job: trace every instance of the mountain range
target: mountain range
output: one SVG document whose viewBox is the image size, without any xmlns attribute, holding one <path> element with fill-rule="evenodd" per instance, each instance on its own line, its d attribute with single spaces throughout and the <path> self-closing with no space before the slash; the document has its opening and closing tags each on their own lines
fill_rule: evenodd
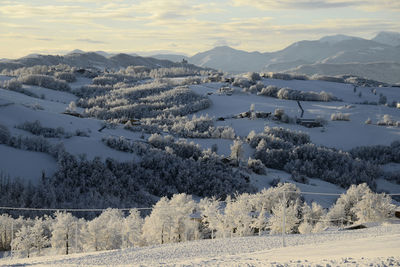
<svg viewBox="0 0 400 267">
<path fill-rule="evenodd" d="M 205 66 L 229 72 L 238 73 L 242 72 L 257 71 L 287 72 L 311 75 L 315 74 L 330 75 L 350 74 L 359 75 L 367 74 L 368 78 L 372 78 L 391 83 L 400 83 L 400 33 L 390 32 L 380 32 L 373 39 L 369 40 L 357 37 L 342 35 L 327 36 L 315 41 L 303 41 L 297 42 L 279 51 L 263 53 L 257 52 L 249 52 L 238 50 L 225 46 L 217 47 L 207 51 L 199 53 L 189 58 L 189 62 L 199 66 Z M 374 74 L 374 70 L 380 73 L 388 72 L 387 75 Z"/>
<path fill-rule="evenodd" d="M 169 60 L 150 57 L 143 57 L 133 54 L 125 54 L 121 53 L 117 54 L 110 54 L 101 51 L 93 52 L 86 52 L 79 50 L 75 50 L 65 55 L 45 55 L 33 54 L 14 60 L 4 60 L 0 61 L 0 72 L 4 69 L 15 69 L 23 67 L 29 67 L 37 65 L 53 65 L 64 64 L 80 68 L 114 69 L 125 68 L 129 66 L 144 66 L 150 68 L 158 68 L 163 67 L 167 68 L 172 67 L 181 67 L 183 62 L 174 62 Z M 201 69 L 200 67 L 190 64 L 185 64 L 186 67 Z"/>
<path fill-rule="evenodd" d="M 281 50 L 273 52 L 250 52 L 239 50 L 226 46 L 219 46 L 207 51 L 201 52 L 189 57 L 183 54 L 172 54 L 166 51 L 159 51 L 154 54 L 146 53 L 146 57 L 134 53 L 122 54 L 110 53 L 102 51 L 90 52 L 85 52 L 81 50 L 75 50 L 63 56 L 45 55 L 31 55 L 15 60 L 0 60 L 0 70 L 7 68 L 16 68 L 24 66 L 66 64 L 79 67 L 95 67 L 103 69 L 115 69 L 122 68 L 132 65 L 136 66 L 140 65 L 151 68 L 164 67 L 180 67 L 183 59 L 196 66 L 210 68 L 232 73 L 240 73 L 254 71 L 293 73 L 311 75 L 355 75 L 392 84 L 400 83 L 400 32 L 380 32 L 370 40 L 353 36 L 341 35 L 326 36 L 318 40 L 296 42 Z"/>
</svg>

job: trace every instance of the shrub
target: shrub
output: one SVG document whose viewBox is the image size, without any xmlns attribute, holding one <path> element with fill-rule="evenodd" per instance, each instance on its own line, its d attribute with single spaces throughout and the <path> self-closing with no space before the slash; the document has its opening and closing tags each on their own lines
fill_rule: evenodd
<svg viewBox="0 0 400 267">
<path fill-rule="evenodd" d="M 378 121 L 377 124 L 381 126 L 400 126 L 400 121 L 397 121 L 397 122 L 394 120 L 392 118 L 389 114 L 385 114 L 382 119 L 383 120 Z"/>
<path fill-rule="evenodd" d="M 16 126 L 16 128 L 24 130 L 38 136 L 42 136 L 48 138 L 53 138 L 70 137 L 71 135 L 72 134 L 67 134 L 64 129 L 64 128 L 60 127 L 56 128 L 43 127 L 40 122 L 40 121 L 37 120 L 33 122 L 26 122 L 20 125 Z"/>
<path fill-rule="evenodd" d="M 268 126 L 264 128 L 264 133 L 269 134 L 282 139 L 287 142 L 289 142 L 295 145 L 298 145 L 310 143 L 310 139 L 309 135 L 300 131 L 292 131 L 294 130 L 287 129 L 280 127 L 272 127 L 272 128 Z"/>
<path fill-rule="evenodd" d="M 22 83 L 17 80 L 17 79 L 14 78 L 7 81 L 4 81 L 2 87 L 9 90 L 14 91 L 20 91 L 18 90 L 22 89 Z"/>
<path fill-rule="evenodd" d="M 331 120 L 334 121 L 350 121 L 350 114 L 348 113 L 342 113 L 338 112 L 340 113 L 335 113 L 331 114 Z"/>
<path fill-rule="evenodd" d="M 9 140 L 11 137 L 11 135 L 9 129 L 5 126 L 0 124 L 0 144 L 8 144 Z"/>
<path fill-rule="evenodd" d="M 244 78 L 236 77 L 233 82 L 232 85 L 233 86 L 244 88 L 247 88 L 251 86 L 251 82 L 248 79 Z"/>
<path fill-rule="evenodd" d="M 261 80 L 260 74 L 256 72 L 251 72 L 246 75 L 249 80 L 254 83 L 257 81 Z"/>
<path fill-rule="evenodd" d="M 55 76 L 55 78 L 59 80 L 63 80 L 69 83 L 75 82 L 76 81 L 76 77 L 73 73 L 67 72 L 56 72 L 54 76 Z"/>
<path fill-rule="evenodd" d="M 400 141 L 392 142 L 390 146 L 379 145 L 373 146 L 362 146 L 353 148 L 349 152 L 353 158 L 356 158 L 367 161 L 370 161 L 376 164 L 384 164 L 392 162 L 400 163 Z"/>
<path fill-rule="evenodd" d="M 345 82 L 343 77 L 338 77 L 328 76 L 316 75 L 318 74 L 311 76 L 310 80 L 317 80 L 330 82 L 343 83 Z"/>
<path fill-rule="evenodd" d="M 263 175 L 267 174 L 266 169 L 264 165 L 261 161 L 261 160 L 249 158 L 247 163 L 247 167 L 255 173 L 258 174 Z"/>
<path fill-rule="evenodd" d="M 259 95 L 273 97 L 277 97 L 277 92 L 278 94 L 279 88 L 276 86 L 270 85 L 266 87 L 261 89 L 262 90 L 258 93 L 256 94 Z"/>
<path fill-rule="evenodd" d="M 335 97 L 331 94 L 323 91 L 322 92 L 304 91 L 295 90 L 287 87 L 285 88 L 279 88 L 275 86 L 270 85 L 265 88 L 264 87 L 258 95 L 273 97 L 281 99 L 290 100 L 313 101 L 321 101 L 325 102 L 334 101 L 339 101 L 339 99 Z"/>
<path fill-rule="evenodd" d="M 304 175 L 302 175 L 297 172 L 292 172 L 291 177 L 292 180 L 296 182 L 304 184 L 308 184 L 309 183 L 309 179 Z"/>
<path fill-rule="evenodd" d="M 381 94 L 379 98 L 379 102 L 377 102 L 381 105 L 385 105 L 387 102 L 387 97 Z"/>
<path fill-rule="evenodd" d="M 21 76 L 17 79 L 24 84 L 33 85 L 34 85 L 43 87 L 56 90 L 63 91 L 70 91 L 70 86 L 64 81 L 53 78 L 55 77 L 45 75 L 35 74 L 31 74 L 33 75 L 27 75 Z"/>
<path fill-rule="evenodd" d="M 112 77 L 108 77 L 100 76 L 93 79 L 93 84 L 96 85 L 106 86 L 107 85 L 113 85 L 117 83 L 118 82 L 117 79 L 116 79 Z"/>
</svg>

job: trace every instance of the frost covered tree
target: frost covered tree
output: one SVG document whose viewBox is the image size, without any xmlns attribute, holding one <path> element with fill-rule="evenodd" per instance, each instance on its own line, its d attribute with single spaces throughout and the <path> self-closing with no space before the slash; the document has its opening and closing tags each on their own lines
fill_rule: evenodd
<svg viewBox="0 0 400 267">
<path fill-rule="evenodd" d="M 130 212 L 129 216 L 123 219 L 122 232 L 122 247 L 133 247 L 140 246 L 142 243 L 142 229 L 144 222 L 143 218 L 140 215 L 140 211 L 136 209 L 131 209 Z"/>
<path fill-rule="evenodd" d="M 332 206 L 327 214 L 327 220 L 331 222 L 331 224 L 335 225 L 348 224 L 352 224 L 357 221 L 357 216 L 354 208 L 357 204 L 357 203 L 361 201 L 364 195 L 372 192 L 365 182 L 364 184 L 350 186 L 346 193 L 341 195 L 333 206 Z"/>
<path fill-rule="evenodd" d="M 230 236 L 248 236 L 253 234 L 254 230 L 252 226 L 253 224 L 252 201 L 253 196 L 246 193 L 242 193 L 244 194 L 234 196 L 236 197 L 230 201 L 227 201 L 224 213 L 224 220 L 229 228 Z"/>
<path fill-rule="evenodd" d="M 164 197 L 159 200 L 153 208 L 152 212 L 145 220 L 143 227 L 143 236 L 148 244 L 159 244 L 185 241 L 194 239 L 199 236 L 198 229 L 198 225 L 191 220 L 191 216 L 195 210 L 197 205 L 190 196 L 183 193 L 181 194 L 176 194 L 169 200 Z"/>
<path fill-rule="evenodd" d="M 95 251 L 104 250 L 108 250 L 117 249 L 121 248 L 122 244 L 122 235 L 121 233 L 123 221 L 122 211 L 117 209 L 113 209 L 109 208 L 102 212 L 101 215 L 90 221 L 87 225 L 87 234 L 85 239 L 86 241 L 85 243 L 88 249 L 94 249 Z"/>
<path fill-rule="evenodd" d="M 9 140 L 10 140 L 11 136 L 9 129 L 5 126 L 0 124 L 0 144 L 8 144 Z"/>
<path fill-rule="evenodd" d="M 239 163 L 244 153 L 243 146 L 243 142 L 239 139 L 235 140 L 234 140 L 233 144 L 230 146 L 231 152 L 230 157 L 231 159 L 236 161 L 237 165 L 239 165 Z"/>
<path fill-rule="evenodd" d="M 169 230 L 172 224 L 172 217 L 170 212 L 169 201 L 166 197 L 162 197 L 153 207 L 151 214 L 145 218 L 143 229 L 143 238 L 148 245 L 155 244 L 161 244 L 168 243 L 170 239 L 169 234 Z"/>
<path fill-rule="evenodd" d="M 46 235 L 45 234 L 45 223 L 43 219 L 44 218 L 37 218 L 39 217 L 35 218 L 33 226 L 31 228 L 31 233 L 34 243 L 33 241 L 33 245 L 38 251 L 38 255 L 42 254 L 41 253 L 41 250 L 46 247 L 49 243 L 49 241 Z"/>
<path fill-rule="evenodd" d="M 235 133 L 233 128 L 229 127 L 226 128 L 225 127 L 221 133 L 221 138 L 224 139 L 234 139 L 235 137 Z"/>
<path fill-rule="evenodd" d="M 20 230 L 16 232 L 15 237 L 12 242 L 11 245 L 13 250 L 17 251 L 23 255 L 29 258 L 31 253 L 31 251 L 34 247 L 35 243 L 35 237 L 33 233 L 32 232 L 32 227 L 28 225 L 23 225 Z"/>
<path fill-rule="evenodd" d="M 14 220 L 10 215 L 6 214 L 1 214 L 0 217 L 0 249 L 1 251 L 10 250 L 11 246 L 11 242 L 12 238 L 11 239 L 12 228 L 14 228 L 13 223 L 14 225 Z"/>
<path fill-rule="evenodd" d="M 269 220 L 269 225 L 271 230 L 271 234 L 275 234 L 283 232 L 287 234 L 292 233 L 297 233 L 300 220 L 299 215 L 300 206 L 298 202 L 299 201 L 293 202 L 288 205 L 286 200 L 281 200 L 276 206 L 272 208 L 272 214 Z M 285 227 L 283 230 L 283 220 L 285 220 Z"/>
<path fill-rule="evenodd" d="M 173 217 L 170 238 L 171 236 L 172 242 L 180 242 L 194 239 L 194 236 L 189 236 L 189 233 L 195 234 L 197 235 L 196 231 L 197 226 L 191 222 L 191 216 L 196 208 L 196 204 L 191 196 L 184 194 L 186 193 L 180 193 L 182 194 L 177 194 L 173 196 L 169 202 L 169 204 L 173 212 L 172 213 Z"/>
<path fill-rule="evenodd" d="M 202 221 L 205 226 L 211 231 L 211 239 L 214 239 L 215 235 L 215 231 L 219 222 L 219 218 L 221 215 L 220 211 L 220 207 L 221 203 L 214 197 L 212 198 L 204 198 L 200 200 L 199 207 L 202 217 Z"/>
<path fill-rule="evenodd" d="M 71 101 L 68 106 L 66 110 L 70 112 L 76 112 L 76 105 L 75 101 Z"/>
<path fill-rule="evenodd" d="M 75 228 L 77 223 L 77 219 L 70 213 L 62 212 L 56 212 L 55 215 L 54 221 L 52 225 L 52 234 L 50 242 L 53 249 L 60 253 L 68 255 L 70 253 L 71 249 L 75 244 Z"/>
<path fill-rule="evenodd" d="M 299 232 L 302 234 L 310 233 L 314 231 L 314 229 L 315 225 L 323 219 L 326 213 L 322 206 L 316 203 L 317 202 L 312 202 L 311 207 L 306 203 L 305 202 L 302 208 L 302 221 L 300 225 L 299 226 Z"/>
<path fill-rule="evenodd" d="M 380 222 L 391 217 L 393 214 L 396 207 L 392 202 L 391 197 L 383 193 L 379 194 L 372 192 L 366 192 L 362 197 L 356 204 L 352 209 L 355 214 L 357 218 L 359 223 L 370 222 Z"/>
<path fill-rule="evenodd" d="M 262 207 L 258 214 L 253 221 L 251 226 L 253 227 L 253 228 L 258 230 L 258 234 L 260 237 L 263 231 L 268 225 L 268 217 L 269 215 L 267 211 Z"/>
</svg>

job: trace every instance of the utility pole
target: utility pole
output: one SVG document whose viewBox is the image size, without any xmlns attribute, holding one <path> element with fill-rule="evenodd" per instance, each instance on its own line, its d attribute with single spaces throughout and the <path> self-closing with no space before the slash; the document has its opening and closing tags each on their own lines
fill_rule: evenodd
<svg viewBox="0 0 400 267">
<path fill-rule="evenodd" d="M 11 253 L 11 257 L 13 256 L 13 252 L 12 245 L 13 241 L 14 229 L 14 221 L 12 218 L 11 223 L 11 244 L 10 242 L 11 246 L 10 245 Z"/>
<path fill-rule="evenodd" d="M 286 247 L 285 237 L 286 227 L 285 225 L 286 223 L 285 219 L 286 215 L 286 198 L 285 191 L 283 191 L 283 215 L 282 232 L 282 246 L 285 247 Z"/>
<path fill-rule="evenodd" d="M 78 221 L 76 221 L 75 234 L 75 253 L 79 252 L 78 251 Z"/>
</svg>

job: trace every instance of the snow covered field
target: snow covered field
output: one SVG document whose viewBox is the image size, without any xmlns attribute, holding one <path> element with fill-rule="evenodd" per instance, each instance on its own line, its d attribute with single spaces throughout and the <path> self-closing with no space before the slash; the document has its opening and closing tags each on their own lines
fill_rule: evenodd
<svg viewBox="0 0 400 267">
<path fill-rule="evenodd" d="M 266 125 L 273 127 L 276 126 L 305 132 L 309 134 L 313 143 L 330 147 L 346 150 L 359 146 L 383 144 L 387 145 L 394 141 L 400 139 L 400 129 L 396 127 L 386 127 L 364 124 L 369 117 L 375 123 L 382 118 L 384 114 L 389 114 L 395 120 L 400 121 L 400 113 L 398 109 L 386 107 L 381 105 L 369 105 L 353 104 L 365 101 L 378 101 L 380 92 L 387 97 L 388 102 L 398 100 L 400 96 L 400 88 L 358 88 L 362 93 L 362 97 L 357 96 L 359 92 L 354 93 L 351 85 L 331 82 L 315 81 L 263 79 L 264 85 L 274 85 L 280 87 L 287 87 L 298 90 L 319 92 L 324 91 L 344 100 L 340 102 L 322 102 L 300 101 L 305 111 L 304 118 L 311 118 L 322 117 L 328 121 L 328 125 L 323 128 L 308 128 L 293 124 L 284 124 L 280 122 L 259 119 L 251 120 L 247 118 L 241 119 L 230 119 L 220 123 L 220 125 L 231 125 L 239 136 L 247 136 L 251 130 L 261 132 Z M 238 114 L 249 110 L 251 104 L 255 104 L 255 111 L 272 112 L 277 108 L 281 108 L 291 117 L 300 117 L 300 111 L 296 101 L 279 99 L 238 92 L 230 96 L 217 94 L 217 90 L 224 84 L 218 83 L 191 86 L 194 91 L 203 94 L 214 92 L 209 96 L 213 103 L 212 107 L 198 112 L 198 114 L 209 114 L 210 116 L 221 117 Z M 338 112 L 350 114 L 350 121 L 330 121 L 331 114 Z M 376 89 L 377 95 L 372 93 L 370 89 Z"/>
<path fill-rule="evenodd" d="M 161 81 L 149 78 L 132 84 L 118 83 L 107 89 L 97 85 L 86 87 L 88 96 L 79 87 L 91 84 L 93 80 L 79 76 L 76 82 L 70 84 L 73 93 L 24 84 L 18 91 L 0 89 L 0 139 L 8 141 L 0 145 L 0 173 L 2 177 L 18 178 L 44 186 L 51 194 L 47 195 L 38 190 L 37 204 L 26 207 L 70 207 L 74 208 L 123 207 L 149 207 L 164 195 L 180 197 L 177 193 L 191 193 L 184 204 L 194 205 L 181 217 L 185 220 L 195 212 L 206 212 L 197 204 L 204 196 L 225 194 L 258 191 L 283 183 L 290 183 L 303 192 L 302 196 L 288 206 L 287 225 L 291 219 L 291 233 L 306 233 L 286 236 L 286 247 L 282 247 L 282 236 L 268 235 L 197 241 L 159 245 L 152 244 L 198 239 L 197 230 L 205 240 L 215 228 L 208 228 L 206 218 L 212 220 L 212 216 L 200 214 L 204 230 L 187 221 L 186 240 L 169 228 L 169 239 L 164 239 L 166 216 L 159 218 L 155 215 L 135 234 L 142 241 L 100 247 L 101 250 L 131 247 L 139 243 L 142 247 L 104 252 L 88 252 L 66 256 L 52 255 L 66 242 L 56 243 L 57 231 L 48 225 L 47 237 L 52 242 L 43 246 L 46 256 L 24 259 L 6 257 L 0 260 L 0 265 L 96 265 L 191 266 L 214 265 L 222 266 L 309 265 L 400 264 L 400 224 L 386 224 L 356 231 L 340 231 L 329 228 L 338 226 L 339 219 L 349 225 L 360 222 L 380 220 L 392 216 L 394 208 L 389 197 L 374 219 L 362 214 L 365 209 L 374 212 L 376 208 L 358 194 L 352 208 L 343 204 L 346 198 L 335 208 L 345 213 L 336 215 L 332 206 L 351 183 L 367 182 L 376 192 L 400 193 L 400 185 L 396 182 L 400 163 L 391 143 L 400 140 L 400 112 L 393 105 L 361 104 L 359 102 L 380 102 L 383 95 L 389 104 L 400 100 L 399 87 L 357 87 L 355 93 L 353 85 L 320 81 L 261 79 L 262 86 L 273 85 L 308 92 L 327 92 L 342 101 L 301 101 L 306 118 L 320 118 L 327 122 L 323 127 L 307 128 L 295 123 L 301 112 L 296 101 L 247 93 L 238 87 L 233 87 L 233 94 L 222 94 L 219 89 L 230 84 L 219 82 L 194 83 L 188 87 L 176 87 L 187 78 L 171 78 Z M 218 207 L 217 237 L 254 235 L 261 229 L 275 233 L 281 232 L 274 226 L 281 225 L 280 212 L 274 205 L 266 212 L 263 205 L 280 200 L 274 196 L 256 207 L 251 197 L 245 206 L 240 206 L 240 195 L 231 203 Z M 384 163 L 371 162 L 337 150 L 349 151 L 356 146 L 384 145 L 386 150 L 381 155 Z M 86 229 L 98 225 L 96 220 L 88 221 L 80 225 L 81 251 L 95 251 L 90 237 L 99 233 Z M 289 153 L 286 158 L 294 157 L 288 168 L 273 164 L 276 156 L 266 160 L 262 153 L 272 153 L 269 148 Z M 277 117 L 259 118 L 255 116 L 239 117 L 239 113 L 248 112 L 253 107 L 255 112 L 274 113 L 278 108 L 291 118 L 285 122 Z M 130 232 L 121 230 L 127 221 L 120 213 L 113 222 L 120 225 L 108 223 L 102 228 L 123 233 L 113 236 L 125 236 Z M 28 220 L 24 223 L 29 226 L 14 229 L 11 219 L 3 216 L 8 225 L 3 232 L 14 230 L 18 233 L 30 228 Z M 330 120 L 333 113 L 344 113 L 350 120 L 342 121 Z M 307 153 L 335 162 L 328 168 L 319 158 L 307 159 Z M 315 171 L 308 177 L 296 178 L 294 170 L 304 172 L 308 169 Z M 265 172 L 250 168 L 251 158 L 256 158 Z M 70 101 L 79 102 L 78 113 L 65 113 L 71 106 Z M 318 203 L 313 212 L 320 214 L 308 222 L 312 201 Z M 281 127 L 264 140 L 262 135 L 269 127 Z M 248 135 L 253 131 L 261 137 L 255 147 Z M 235 165 L 233 149 L 239 143 L 243 151 L 237 154 Z M 113 78 L 100 76 L 96 81 L 117 82 Z M 389 119 L 393 121 L 392 125 L 378 125 L 378 121 Z M 9 251 L 11 240 L 6 238 L 1 245 Z M 247 217 L 229 225 L 230 214 L 235 218 Z M 261 142 L 271 142 L 272 147 L 257 148 Z M 320 233 L 324 228 L 317 228 L 316 221 L 331 230 Z M 228 134 L 216 134 L 217 127 L 227 130 Z M 235 204 L 245 209 L 236 211 L 228 209 Z M 294 160 L 308 168 L 295 169 Z M 263 221 L 259 226 L 255 226 L 255 215 Z M 294 154 L 296 149 L 305 149 L 300 156 Z M 324 209 L 330 209 L 331 213 L 324 218 Z M 183 142 L 181 136 L 193 136 Z M 9 205 L 7 197 L 3 197 L 4 205 Z M 143 222 L 138 213 L 136 222 Z M 237 230 L 245 224 L 245 231 Z M 149 228 L 156 233 L 152 238 Z M 282 132 L 289 136 L 280 138 Z M 157 223 L 163 224 L 155 231 Z M 1 81 L 9 78 L 0 76 Z"/>
<path fill-rule="evenodd" d="M 387 114 L 395 121 L 400 121 L 400 113 L 398 109 L 379 105 L 368 105 L 354 104 L 365 101 L 378 101 L 380 93 L 387 97 L 388 103 L 400 100 L 400 88 L 392 87 L 388 88 L 382 87 L 373 88 L 365 87 L 358 87 L 357 92 L 353 92 L 353 86 L 348 84 L 318 81 L 263 79 L 262 83 L 266 85 L 275 85 L 279 87 L 289 87 L 297 90 L 321 92 L 325 91 L 344 101 L 338 102 L 301 102 L 305 111 L 304 118 L 311 118 L 321 117 L 329 122 L 326 126 L 317 128 L 307 128 L 293 123 L 289 124 L 267 119 L 227 119 L 215 122 L 216 126 L 231 126 L 237 135 L 244 139 L 253 129 L 256 133 L 262 132 L 265 126 L 280 127 L 303 132 L 309 134 L 312 142 L 319 145 L 341 149 L 346 151 L 357 146 L 378 145 L 387 145 L 396 140 L 400 140 L 400 128 L 395 126 L 379 126 L 375 124 Z M 43 99 L 31 97 L 17 92 L 0 89 L 0 124 L 5 125 L 13 135 L 33 136 L 27 132 L 14 127 L 25 122 L 39 121 L 45 127 L 61 127 L 70 132 L 78 130 L 86 132 L 88 136 L 76 136 L 66 139 L 50 138 L 49 141 L 53 143 L 63 142 L 66 150 L 74 155 L 85 154 L 88 159 L 99 157 L 103 159 L 109 157 L 121 161 L 126 161 L 136 158 L 134 154 L 115 150 L 106 146 L 100 139 L 110 136 L 118 137 L 122 136 L 130 140 L 140 140 L 141 134 L 125 130 L 120 126 L 113 129 L 106 128 L 101 132 L 97 131 L 102 127 L 102 121 L 91 118 L 78 118 L 61 114 L 67 107 L 70 101 L 77 101 L 78 97 L 70 93 L 53 90 L 36 86 L 23 85 L 24 89 L 37 95 L 42 95 Z M 197 116 L 208 115 L 215 118 L 232 116 L 249 110 L 251 104 L 255 104 L 255 111 L 272 112 L 277 108 L 281 108 L 291 117 L 298 117 L 300 113 L 296 101 L 279 99 L 241 92 L 239 87 L 231 96 L 217 93 L 223 83 L 207 83 L 189 86 L 193 91 L 201 95 L 207 95 L 212 102 L 210 107 L 196 113 Z M 5 148 L 0 151 L 0 171 L 7 175 L 33 181 L 39 179 L 43 169 L 49 175 L 56 169 L 56 162 L 42 153 Z M 208 149 L 214 145 L 218 145 L 217 154 L 229 156 L 233 141 L 228 139 L 219 139 L 187 138 L 189 142 L 193 142 L 200 145 L 202 149 Z M 261 175 L 252 174 L 251 181 L 257 188 L 269 187 L 269 183 L 274 179 L 291 182 L 290 175 L 282 171 L 270 169 L 266 175 Z M 303 191 L 314 191 L 342 193 L 343 189 L 331 184 L 315 179 L 310 185 L 297 184 Z M 394 184 L 388 181 L 378 181 L 378 190 L 385 190 L 389 192 L 400 192 L 400 185 Z M 330 121 L 330 115 L 337 112 L 349 114 L 351 121 Z M 78 77 L 77 81 L 71 84 L 71 88 L 75 89 L 91 83 L 91 79 Z M 244 158 L 252 157 L 254 149 L 244 142 Z M 15 168 L 15 156 L 25 160 L 23 170 Z M 330 200 L 322 199 L 326 206 L 330 205 L 334 199 Z M 38 154 L 33 161 L 25 159 L 34 154 Z M 372 124 L 364 123 L 368 118 L 372 119 Z M 3 81 L 10 78 L 5 76 L 0 76 Z M 182 82 L 182 78 L 173 78 L 173 80 Z M 388 171 L 393 172 L 393 168 L 383 168 Z M 82 108 L 77 108 L 77 112 L 83 112 Z M 145 138 L 150 135 L 144 134 Z"/>
<path fill-rule="evenodd" d="M 45 265 L 58 266 L 62 265 L 119 266 L 123 265 L 136 266 L 322 266 L 396 266 L 400 265 L 400 224 L 386 224 L 361 230 L 345 231 L 333 230 L 318 234 L 298 235 L 289 235 L 285 237 L 286 247 L 282 247 L 282 236 L 261 236 L 195 241 L 182 243 L 161 245 L 104 252 L 77 254 L 66 256 L 47 256 L 22 259 L 8 257 L 0 260 L 0 265 L 4 266 Z"/>
</svg>

